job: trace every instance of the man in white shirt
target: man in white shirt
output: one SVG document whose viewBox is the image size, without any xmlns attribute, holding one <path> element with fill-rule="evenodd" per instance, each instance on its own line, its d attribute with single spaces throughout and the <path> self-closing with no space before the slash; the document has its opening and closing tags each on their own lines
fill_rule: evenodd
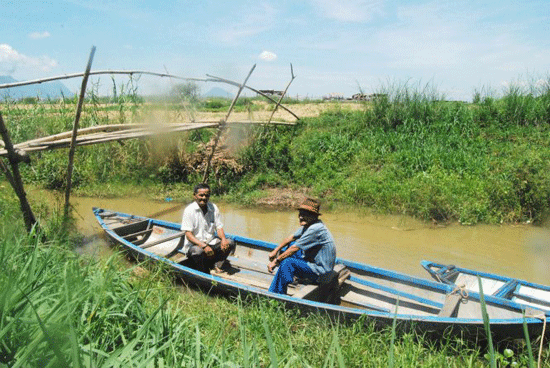
<svg viewBox="0 0 550 368">
<path fill-rule="evenodd" d="M 209 201 L 210 193 L 210 188 L 208 184 L 202 183 L 196 185 L 193 193 L 194 201 L 186 207 L 183 213 L 181 230 L 185 232 L 185 237 L 183 251 L 187 256 L 193 260 L 198 270 L 206 272 L 213 268 L 218 272 L 221 272 L 228 256 L 235 247 L 233 240 L 226 238 L 221 220 L 220 212 L 217 206 Z"/>
</svg>

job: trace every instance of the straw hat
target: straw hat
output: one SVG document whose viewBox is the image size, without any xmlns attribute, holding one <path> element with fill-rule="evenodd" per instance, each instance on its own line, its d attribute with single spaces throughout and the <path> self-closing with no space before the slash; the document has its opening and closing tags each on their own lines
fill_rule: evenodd
<svg viewBox="0 0 550 368">
<path fill-rule="evenodd" d="M 298 210 L 304 210 L 308 211 L 317 215 L 321 215 L 320 211 L 319 213 L 320 207 L 320 201 L 317 200 L 312 198 L 307 198 L 299 205 Z"/>
</svg>

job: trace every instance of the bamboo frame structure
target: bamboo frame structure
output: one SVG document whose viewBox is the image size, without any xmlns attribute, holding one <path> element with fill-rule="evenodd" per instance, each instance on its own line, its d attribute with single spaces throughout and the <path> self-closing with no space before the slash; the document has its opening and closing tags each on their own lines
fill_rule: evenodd
<svg viewBox="0 0 550 368">
<path fill-rule="evenodd" d="M 274 124 L 271 121 L 276 110 L 281 107 L 300 121 L 298 116 L 281 104 L 282 99 L 295 77 L 291 66 L 291 72 L 292 78 L 278 102 L 264 93 L 246 85 L 256 65 L 253 66 L 242 84 L 223 78 L 208 75 L 206 79 L 181 77 L 165 73 L 157 73 L 137 70 L 125 71 L 114 70 L 108 71 L 91 71 L 91 66 L 96 49 L 93 45 L 85 72 L 21 82 L 1 84 L 0 89 L 16 87 L 83 76 L 83 78 L 72 131 L 60 133 L 47 137 L 39 138 L 13 145 L 0 112 L 0 135 L 4 140 L 0 140 L 0 168 L 4 173 L 19 198 L 21 208 L 28 233 L 39 226 L 28 202 L 18 166 L 20 162 L 31 162 L 26 152 L 32 152 L 56 149 L 69 147 L 67 174 L 67 185 L 65 195 L 65 218 L 68 217 L 70 205 L 69 201 L 72 183 L 72 174 L 74 157 L 76 146 L 81 146 L 157 135 L 206 128 L 217 128 L 217 133 L 204 173 L 203 182 L 207 181 L 211 162 L 223 131 L 227 126 L 229 117 L 243 89 L 246 88 L 277 104 L 268 121 L 245 121 L 231 122 L 231 124 Z M 134 74 L 144 74 L 183 80 L 226 83 L 238 87 L 238 91 L 233 100 L 224 118 L 219 121 L 208 121 L 196 122 L 192 116 L 192 123 L 152 125 L 124 124 L 95 126 L 79 130 L 79 122 L 85 97 L 87 81 L 90 75 L 99 75 L 101 74 L 124 74 L 132 76 Z M 11 172 L 1 159 L 7 157 L 11 166 Z M 276 122 L 275 124 L 294 125 L 294 123 Z"/>
<path fill-rule="evenodd" d="M 75 142 L 75 146 L 84 146 L 115 141 L 121 141 L 130 139 L 143 138 L 186 131 L 208 128 L 218 128 L 221 121 L 206 120 L 186 123 L 175 123 L 158 125 L 136 124 L 124 124 L 102 125 L 79 129 Z M 70 145 L 72 131 L 68 131 L 49 136 L 35 139 L 13 145 L 15 152 L 33 153 L 34 152 L 68 148 Z M 267 125 L 267 121 L 234 121 L 226 123 L 228 125 Z M 8 150 L 0 148 L 0 157 L 8 157 Z M 271 122 L 269 124 L 288 125 L 295 125 L 295 123 L 289 122 Z"/>
<path fill-rule="evenodd" d="M 275 113 L 280 105 L 288 90 L 288 89 L 292 83 L 295 78 L 294 71 L 293 73 L 293 68 L 292 64 L 290 64 L 291 74 L 291 79 L 288 83 L 284 91 L 283 92 L 280 96 L 279 100 L 278 100 L 276 105 L 272 112 L 272 113 L 269 119 L 268 118 L 268 123 L 270 123 Z"/>
<path fill-rule="evenodd" d="M 100 70 L 98 71 L 90 71 L 89 75 L 130 75 L 139 74 L 171 78 L 181 80 L 204 82 L 216 82 L 229 84 L 237 87 L 241 84 L 231 80 L 206 74 L 208 78 L 200 78 L 184 77 L 166 73 L 161 73 L 137 70 Z M 75 78 L 76 77 L 83 77 L 85 73 L 74 73 L 61 76 L 57 76 L 39 79 L 35 80 L 18 82 L 5 84 L 0 84 L 0 89 L 9 88 L 34 84 L 39 84 L 51 81 Z M 272 97 L 256 89 L 249 86 L 243 86 L 247 89 L 256 93 L 274 103 L 278 103 Z M 298 116 L 284 105 L 279 106 L 292 115 L 295 119 L 300 120 L 299 116 Z"/>
</svg>

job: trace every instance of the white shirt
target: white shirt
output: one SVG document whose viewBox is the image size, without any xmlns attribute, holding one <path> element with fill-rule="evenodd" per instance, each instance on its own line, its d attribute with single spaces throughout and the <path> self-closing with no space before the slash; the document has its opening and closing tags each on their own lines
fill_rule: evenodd
<svg viewBox="0 0 550 368">
<path fill-rule="evenodd" d="M 204 215 L 198 204 L 194 201 L 185 208 L 183 214 L 181 228 L 182 231 L 191 231 L 197 239 L 208 244 L 216 244 L 219 240 L 216 236 L 218 230 L 223 228 L 220 211 L 216 205 L 210 202 L 207 203 L 207 211 Z M 182 250 L 185 254 L 193 244 L 185 237 L 184 245 Z"/>
</svg>

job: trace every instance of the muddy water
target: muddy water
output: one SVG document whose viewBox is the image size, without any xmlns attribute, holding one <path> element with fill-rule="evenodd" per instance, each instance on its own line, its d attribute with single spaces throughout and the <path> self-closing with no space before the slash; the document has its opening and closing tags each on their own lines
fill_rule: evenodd
<svg viewBox="0 0 550 368">
<path fill-rule="evenodd" d="M 348 259 L 427 278 L 427 274 L 419 265 L 422 259 L 442 262 L 515 277 L 538 283 L 550 284 L 550 226 L 513 225 L 493 226 L 481 225 L 469 227 L 456 225 L 437 227 L 402 216 L 375 216 L 358 213 L 324 213 L 321 217 L 334 236 L 339 257 Z M 180 222 L 184 203 L 154 201 L 141 199 L 105 199 L 72 197 L 80 231 L 90 240 L 81 251 L 102 254 L 110 252 L 91 210 L 93 206 L 139 215 L 164 219 L 169 221 Z M 283 238 L 295 231 L 298 225 L 296 211 L 253 208 L 247 208 L 226 204 L 219 204 L 223 214 L 226 232 L 277 243 Z"/>
</svg>

